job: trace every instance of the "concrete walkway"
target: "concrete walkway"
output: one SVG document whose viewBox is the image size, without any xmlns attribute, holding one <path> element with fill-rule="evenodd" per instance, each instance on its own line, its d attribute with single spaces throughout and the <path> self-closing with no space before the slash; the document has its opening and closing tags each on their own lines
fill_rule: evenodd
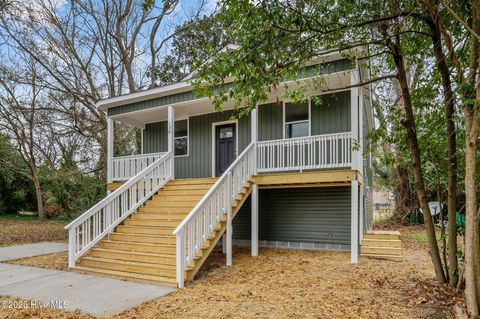
<svg viewBox="0 0 480 319">
<path fill-rule="evenodd" d="M 135 307 L 141 303 L 161 297 L 170 293 L 176 289 L 156 285 L 142 284 L 83 274 L 7 264 L 0 264 L 0 295 L 17 297 L 26 300 L 40 301 L 52 305 L 56 302 L 56 308 L 71 311 L 79 311 L 96 316 L 102 316 L 114 314 Z"/>
<path fill-rule="evenodd" d="M 14 246 L 0 247 L 0 262 L 36 256 L 56 253 L 68 251 L 68 243 L 42 242 L 40 243 L 30 244 Z"/>
</svg>

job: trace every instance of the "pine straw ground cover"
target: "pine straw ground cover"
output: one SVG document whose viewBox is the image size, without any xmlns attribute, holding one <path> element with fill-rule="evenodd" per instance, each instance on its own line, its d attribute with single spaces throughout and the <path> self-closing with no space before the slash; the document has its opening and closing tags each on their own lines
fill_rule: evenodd
<svg viewBox="0 0 480 319">
<path fill-rule="evenodd" d="M 452 309 L 454 304 L 463 303 L 463 299 L 447 288 L 436 283 L 427 251 L 422 248 L 410 248 L 406 245 L 403 262 L 399 262 L 361 258 L 358 265 L 349 265 L 350 256 L 346 253 L 272 249 L 261 249 L 259 257 L 252 258 L 248 249 L 238 248 L 234 250 L 234 267 L 225 267 L 225 256 L 219 252 L 215 252 L 209 259 L 194 283 L 165 297 L 146 303 L 112 317 L 116 319 L 167 318 L 345 318 L 453 318 Z M 51 309 L 1 309 L 0 318 L 65 318 L 78 319 L 92 317 Z M 0 302 L 8 299 L 0 297 Z"/>
<path fill-rule="evenodd" d="M 67 233 L 64 229 L 64 224 L 59 222 L 53 221 L 25 220 L 18 220 L 0 219 L 0 246 L 7 246 L 48 241 L 67 241 Z"/>
</svg>

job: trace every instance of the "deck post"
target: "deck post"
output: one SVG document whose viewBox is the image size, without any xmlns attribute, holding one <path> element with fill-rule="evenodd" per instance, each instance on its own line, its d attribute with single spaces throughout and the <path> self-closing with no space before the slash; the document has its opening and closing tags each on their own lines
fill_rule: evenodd
<svg viewBox="0 0 480 319">
<path fill-rule="evenodd" d="M 258 214 L 258 185 L 253 183 L 253 187 L 251 197 L 251 251 L 251 255 L 254 256 L 258 256 L 258 219 L 259 221 Z"/>
<path fill-rule="evenodd" d="M 113 179 L 113 166 L 114 146 L 114 121 L 111 117 L 107 117 L 107 183 L 112 183 Z"/>
<path fill-rule="evenodd" d="M 231 200 L 232 196 L 231 191 L 232 179 L 232 175 L 230 171 L 227 176 L 227 185 L 229 185 L 228 190 L 229 188 L 228 193 L 227 195 L 229 199 L 228 201 L 229 203 L 227 210 L 227 215 L 226 236 L 226 265 L 228 266 L 232 266 L 232 229 L 232 209 Z"/>
<path fill-rule="evenodd" d="M 358 261 L 358 250 L 359 248 L 358 231 L 358 186 L 359 184 L 357 180 L 351 181 L 351 263 L 355 265 Z"/>
<path fill-rule="evenodd" d="M 172 105 L 169 105 L 168 108 L 168 152 L 170 152 L 174 153 L 174 125 L 175 118 L 174 109 Z M 171 176 L 173 180 L 175 174 L 174 165 L 175 160 L 174 158 L 170 161 L 171 165 L 170 169 L 171 171 Z"/>
<path fill-rule="evenodd" d="M 359 206 L 360 204 L 359 211 L 359 237 L 360 243 L 363 238 L 364 230 L 364 191 L 365 185 L 364 187 L 363 182 L 360 186 L 359 191 L 360 189 L 359 198 Z"/>
<path fill-rule="evenodd" d="M 361 123 L 359 123 L 359 90 L 356 86 L 350 90 L 351 94 L 351 118 L 352 152 L 352 158 L 351 156 L 352 164 L 352 169 L 355 170 L 360 171 L 361 163 L 361 155 L 359 147 L 361 142 L 359 136 L 360 129 Z M 351 73 L 351 85 L 354 85 L 358 83 L 358 71 L 354 69 Z"/>
<path fill-rule="evenodd" d="M 258 141 L 258 113 L 257 108 L 256 108 L 252 110 L 251 115 L 251 141 L 257 143 Z M 257 173 L 257 147 L 255 144 L 254 149 L 254 165 L 253 174 L 256 175 Z"/>
</svg>

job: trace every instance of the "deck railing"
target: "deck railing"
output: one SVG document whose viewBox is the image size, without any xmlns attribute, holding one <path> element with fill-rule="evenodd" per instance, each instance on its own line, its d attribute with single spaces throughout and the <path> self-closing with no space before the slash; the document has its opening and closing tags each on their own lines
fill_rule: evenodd
<svg viewBox="0 0 480 319">
<path fill-rule="evenodd" d="M 138 209 L 147 200 L 173 177 L 172 167 L 173 155 L 170 151 L 145 168 L 124 184 L 65 227 L 69 232 L 69 268 L 75 267 L 75 262 L 79 258 L 92 247 L 109 233 L 126 218 Z"/>
<path fill-rule="evenodd" d="M 112 158 L 112 168 L 110 179 L 110 180 L 115 181 L 124 181 L 128 180 L 143 170 L 157 160 L 166 154 L 165 152 L 160 152 L 158 153 L 153 153 L 136 155 L 116 157 Z"/>
<path fill-rule="evenodd" d="M 346 167 L 350 167 L 352 163 L 352 140 L 350 131 L 345 133 L 341 133 L 320 135 L 296 138 L 265 141 L 257 142 L 257 167 L 258 173 L 263 173 L 287 171 L 297 171 L 332 168 Z"/>
<path fill-rule="evenodd" d="M 182 288 L 184 284 L 184 279 L 185 269 L 193 262 L 194 258 L 222 218 L 227 217 L 227 227 L 231 227 L 232 211 L 232 203 L 245 185 L 249 181 L 253 174 L 255 169 L 255 144 L 253 141 L 222 175 L 176 229 L 173 233 L 176 237 L 176 273 L 178 286 Z"/>
</svg>

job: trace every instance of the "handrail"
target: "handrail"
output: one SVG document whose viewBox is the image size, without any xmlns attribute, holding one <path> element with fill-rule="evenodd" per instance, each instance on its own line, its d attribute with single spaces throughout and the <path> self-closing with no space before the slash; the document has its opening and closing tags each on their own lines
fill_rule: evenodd
<svg viewBox="0 0 480 319">
<path fill-rule="evenodd" d="M 162 156 L 166 154 L 166 152 L 154 152 L 156 153 L 151 153 L 137 154 L 131 155 L 117 156 L 113 157 L 113 160 L 124 159 L 134 158 L 138 158 L 154 156 Z"/>
<path fill-rule="evenodd" d="M 217 225 L 226 214 L 227 218 L 227 234 L 231 233 L 232 203 L 245 185 L 251 178 L 255 170 L 255 142 L 251 142 L 247 147 L 237 158 L 221 176 L 190 212 L 173 232 L 176 237 L 176 265 L 177 283 L 179 288 L 184 287 L 184 278 L 185 270 L 194 259 Z"/>
<path fill-rule="evenodd" d="M 230 170 L 228 168 L 220 177 L 216 182 L 202 198 L 197 204 L 173 232 L 173 235 L 177 235 L 178 232 L 192 219 L 195 212 L 197 210 L 204 205 L 207 200 L 211 195 L 227 177 Z M 256 144 L 251 142 L 247 147 L 237 158 L 230 166 L 230 168 L 236 166 L 245 155 Z"/>
<path fill-rule="evenodd" d="M 69 233 L 69 267 L 75 267 L 75 261 L 104 237 L 108 234 L 126 218 L 134 212 L 147 200 L 170 180 L 173 176 L 173 153 L 169 152 L 141 171 L 132 178 L 69 224 L 65 228 Z"/>
<path fill-rule="evenodd" d="M 295 138 L 262 141 L 257 143 L 257 169 L 259 173 L 290 171 L 299 171 L 317 169 L 348 167 L 352 165 L 352 136 L 351 132 L 344 132 L 340 133 L 327 134 Z"/>
<path fill-rule="evenodd" d="M 141 171 L 166 154 L 166 152 L 158 152 L 156 153 L 152 153 L 115 157 L 111 159 L 111 171 L 108 172 L 109 176 L 109 180 L 114 181 L 122 181 L 127 180 L 133 177 Z"/>
</svg>

